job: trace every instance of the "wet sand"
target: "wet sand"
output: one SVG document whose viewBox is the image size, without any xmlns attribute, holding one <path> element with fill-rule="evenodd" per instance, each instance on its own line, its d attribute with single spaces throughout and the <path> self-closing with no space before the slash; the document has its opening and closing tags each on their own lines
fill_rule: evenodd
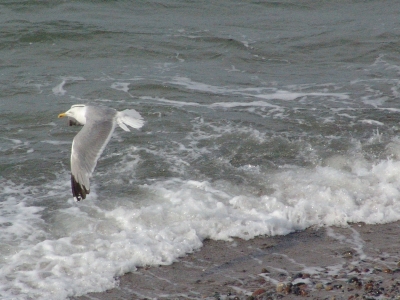
<svg viewBox="0 0 400 300">
<path fill-rule="evenodd" d="M 118 287 L 102 293 L 91 293 L 84 296 L 71 298 L 75 300 L 97 299 L 101 300 L 116 299 L 298 299 L 306 298 L 311 299 L 400 299 L 400 222 L 381 225 L 352 224 L 346 227 L 313 228 L 283 236 L 271 237 L 263 236 L 249 240 L 235 239 L 229 242 L 206 240 L 200 250 L 181 258 L 174 264 L 167 266 L 155 266 L 143 268 L 118 278 Z"/>
</svg>

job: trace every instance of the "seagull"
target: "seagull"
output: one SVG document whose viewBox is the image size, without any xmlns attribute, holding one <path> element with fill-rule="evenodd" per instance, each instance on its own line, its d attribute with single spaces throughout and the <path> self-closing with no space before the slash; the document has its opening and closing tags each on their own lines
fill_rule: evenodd
<svg viewBox="0 0 400 300">
<path fill-rule="evenodd" d="M 134 109 L 129 109 L 122 111 L 117 111 L 112 108 L 101 106 L 77 104 L 72 106 L 69 110 L 64 113 L 59 114 L 57 118 L 68 117 L 69 122 L 69 126 L 78 125 L 83 125 L 83 127 L 74 138 L 72 143 L 71 160 L 71 179 L 72 195 L 79 201 L 86 198 L 86 195 L 90 193 L 90 184 L 89 180 L 96 166 L 98 160 L 109 140 L 117 124 L 125 131 L 130 131 L 126 125 L 138 129 L 144 125 L 143 117 Z"/>
</svg>

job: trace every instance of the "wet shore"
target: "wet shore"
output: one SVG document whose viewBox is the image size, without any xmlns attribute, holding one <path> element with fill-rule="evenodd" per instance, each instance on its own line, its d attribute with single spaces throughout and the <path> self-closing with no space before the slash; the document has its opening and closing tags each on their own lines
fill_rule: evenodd
<svg viewBox="0 0 400 300">
<path fill-rule="evenodd" d="M 400 299 L 400 222 L 379 225 L 351 224 L 346 227 L 313 228 L 283 236 L 270 237 L 264 236 L 249 240 L 234 239 L 230 242 L 206 240 L 200 250 L 181 258 L 174 264 L 167 266 L 156 266 L 140 268 L 136 271 L 118 278 L 118 287 L 101 293 L 94 293 L 70 299 L 79 300 L 97 299 L 101 300 L 116 299 L 298 299 L 306 298 L 311 299 L 347 300 L 364 299 Z"/>
</svg>

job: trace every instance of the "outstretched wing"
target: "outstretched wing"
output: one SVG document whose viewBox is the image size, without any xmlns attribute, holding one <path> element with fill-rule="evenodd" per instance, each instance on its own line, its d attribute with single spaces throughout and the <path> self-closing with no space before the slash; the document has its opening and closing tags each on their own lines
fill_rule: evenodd
<svg viewBox="0 0 400 300">
<path fill-rule="evenodd" d="M 73 196 L 79 201 L 86 198 L 86 195 L 90 193 L 90 183 L 89 179 L 95 168 L 97 163 L 97 161 L 110 139 L 115 127 L 114 115 L 111 118 L 91 120 L 87 117 L 87 122 L 75 137 L 72 144 L 71 161 L 71 183 Z"/>
</svg>

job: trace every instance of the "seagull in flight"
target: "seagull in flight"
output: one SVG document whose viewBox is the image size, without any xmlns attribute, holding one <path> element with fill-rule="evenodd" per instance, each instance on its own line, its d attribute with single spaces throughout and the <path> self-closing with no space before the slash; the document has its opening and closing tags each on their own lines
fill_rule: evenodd
<svg viewBox="0 0 400 300">
<path fill-rule="evenodd" d="M 57 118 L 68 117 L 70 126 L 77 125 L 83 125 L 83 127 L 74 138 L 72 143 L 71 160 L 71 179 L 72 195 L 79 201 L 86 198 L 86 195 L 90 193 L 90 184 L 89 180 L 96 166 L 97 162 L 105 147 L 109 141 L 114 130 L 117 124 L 125 131 L 130 131 L 127 125 L 133 128 L 138 129 L 144 125 L 143 117 L 134 109 L 129 109 L 122 111 L 117 111 L 112 108 L 101 106 L 77 104 L 72 106 L 69 110 L 64 113 L 59 114 Z"/>
</svg>

